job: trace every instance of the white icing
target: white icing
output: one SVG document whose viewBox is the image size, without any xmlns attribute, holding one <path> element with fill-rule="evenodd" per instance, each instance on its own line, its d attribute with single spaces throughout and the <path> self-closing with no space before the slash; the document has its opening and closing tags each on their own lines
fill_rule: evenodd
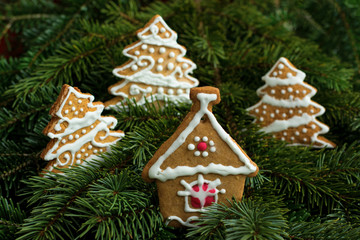
<svg viewBox="0 0 360 240">
<path fill-rule="evenodd" d="M 203 151 L 202 154 L 203 157 L 207 157 L 208 156 L 208 152 L 207 151 Z"/>
<path fill-rule="evenodd" d="M 196 142 L 200 141 L 200 137 L 196 136 L 194 139 L 195 143 Z"/>
<path fill-rule="evenodd" d="M 282 94 L 285 94 L 286 92 L 283 88 L 281 91 Z"/>
<path fill-rule="evenodd" d="M 281 137 L 281 140 L 284 141 L 286 139 L 283 137 Z"/>
<path fill-rule="evenodd" d="M 77 158 L 81 158 L 81 154 L 77 154 L 76 157 Z"/>
<path fill-rule="evenodd" d="M 303 133 L 306 133 L 307 131 L 306 127 L 305 129 L 304 127 L 302 130 Z"/>
<path fill-rule="evenodd" d="M 80 112 L 83 112 L 83 108 L 80 108 Z"/>
<path fill-rule="evenodd" d="M 131 69 L 134 71 L 138 70 L 138 66 L 134 64 L 134 65 L 131 66 Z"/>
<path fill-rule="evenodd" d="M 183 90 L 182 89 L 178 89 L 177 92 L 178 95 L 183 94 Z"/>
<path fill-rule="evenodd" d="M 85 151 L 85 149 L 81 149 L 81 152 L 84 153 Z"/>
<path fill-rule="evenodd" d="M 140 47 L 144 50 L 148 49 L 147 48 L 147 45 L 145 44 L 144 44 Z"/>
<path fill-rule="evenodd" d="M 287 136 L 287 132 L 283 132 L 283 135 L 286 136 Z"/>
<path fill-rule="evenodd" d="M 200 151 L 195 151 L 194 154 L 196 156 L 200 156 L 201 152 L 200 154 Z"/>
<path fill-rule="evenodd" d="M 284 120 L 276 120 L 267 126 L 262 128 L 261 130 L 267 133 L 275 132 L 279 132 L 287 129 L 291 127 L 293 127 L 295 128 L 299 126 L 307 124 L 308 122 L 313 120 L 312 116 L 307 115 L 306 113 L 301 116 L 293 116 L 292 118 Z"/>
<path fill-rule="evenodd" d="M 174 68 L 174 64 L 172 63 L 168 63 L 167 65 L 167 69 L 170 70 L 172 70 Z"/>
<path fill-rule="evenodd" d="M 76 160 L 77 165 L 78 164 L 81 164 L 81 160 Z"/>
<path fill-rule="evenodd" d="M 199 173 L 207 174 L 210 173 L 218 174 L 223 176 L 243 174 L 246 175 L 250 174 L 256 171 L 257 167 L 251 163 L 251 160 L 243 152 L 239 147 L 225 131 L 217 121 L 212 112 L 208 110 L 209 103 L 217 99 L 217 95 L 215 94 L 198 93 L 197 97 L 200 102 L 200 108 L 188 125 L 166 151 L 163 155 L 159 157 L 149 170 L 149 178 L 153 179 L 157 179 L 163 182 L 170 179 L 174 179 L 180 176 L 190 176 Z M 190 133 L 201 123 L 201 118 L 206 114 L 213 128 L 224 142 L 227 143 L 230 148 L 237 156 L 240 161 L 244 163 L 244 165 L 239 167 L 227 166 L 211 163 L 207 166 L 199 165 L 195 167 L 182 166 L 178 166 L 174 169 L 169 167 L 165 169 L 161 169 L 161 166 L 168 157 L 185 142 Z"/>
<path fill-rule="evenodd" d="M 258 113 L 259 111 L 259 109 L 255 109 L 255 112 Z"/>
<path fill-rule="evenodd" d="M 170 35 L 167 31 L 165 34 L 166 37 L 169 37 Z"/>
<path fill-rule="evenodd" d="M 289 138 L 292 140 L 296 139 L 292 136 Z"/>
<path fill-rule="evenodd" d="M 70 112 L 67 110 L 65 110 L 64 113 L 67 114 Z"/>
<path fill-rule="evenodd" d="M 269 92 L 271 92 L 271 94 L 275 94 L 276 91 L 273 89 Z"/>
<path fill-rule="evenodd" d="M 78 115 L 79 112 L 77 111 L 73 114 Z"/>
<path fill-rule="evenodd" d="M 206 142 L 207 140 L 208 142 L 208 137 L 205 136 L 201 139 Z"/>
<path fill-rule="evenodd" d="M 198 217 L 196 216 L 192 216 L 186 219 L 188 220 L 184 221 L 179 217 L 177 216 L 169 216 L 166 221 L 165 225 L 168 225 L 170 221 L 175 220 L 179 222 L 184 226 L 189 227 L 199 227 L 195 225 L 190 223 L 190 222 L 198 219 Z"/>
<path fill-rule="evenodd" d="M 184 211 L 187 212 L 202 212 L 206 211 L 206 207 L 204 207 L 205 203 L 206 197 L 213 196 L 216 204 L 218 200 L 218 193 L 224 194 L 226 192 L 224 188 L 220 190 L 216 189 L 217 186 L 221 185 L 221 183 L 220 179 L 217 179 L 213 181 L 206 180 L 204 179 L 202 174 L 198 174 L 198 180 L 194 181 L 189 184 L 185 180 L 181 180 L 180 183 L 185 187 L 185 191 L 178 191 L 176 195 L 185 197 L 185 207 Z M 200 200 L 201 208 L 197 209 L 195 208 L 191 208 L 189 204 L 189 197 L 192 197 L 197 198 Z M 208 183 L 207 189 L 205 192 L 201 187 L 205 184 L 204 183 Z M 197 193 L 193 188 L 196 184 L 199 188 L 199 190 Z M 209 191 L 214 189 L 215 191 L 214 193 L 210 193 Z"/>
<path fill-rule="evenodd" d="M 149 47 L 149 52 L 152 53 L 156 52 L 155 51 L 155 49 L 151 47 L 150 49 Z"/>
<path fill-rule="evenodd" d="M 271 113 L 270 116 L 272 118 L 276 117 L 275 116 L 274 113 Z"/>
<path fill-rule="evenodd" d="M 263 109 L 267 109 L 267 106 L 265 105 L 263 105 Z"/>
<path fill-rule="evenodd" d="M 303 138 L 303 141 L 306 142 L 308 140 L 305 138 Z"/>
<path fill-rule="evenodd" d="M 67 104 L 72 105 L 72 101 L 68 101 L 70 102 Z"/>
<path fill-rule="evenodd" d="M 160 72 L 161 71 L 163 70 L 163 67 L 160 65 L 159 64 L 156 68 L 156 70 Z"/>
<path fill-rule="evenodd" d="M 175 57 L 175 53 L 174 52 L 170 52 L 169 55 L 170 59 L 171 58 Z"/>
<path fill-rule="evenodd" d="M 93 152 L 94 152 L 95 154 L 99 151 L 95 149 Z"/>
<path fill-rule="evenodd" d="M 86 130 L 84 128 L 81 132 L 83 133 L 81 134 L 85 134 L 86 132 Z"/>
<path fill-rule="evenodd" d="M 81 102 L 82 104 L 82 100 L 78 100 L 79 105 Z"/>
<path fill-rule="evenodd" d="M 212 152 L 216 152 L 216 147 L 211 147 L 210 150 Z"/>
<path fill-rule="evenodd" d="M 56 124 L 54 127 L 55 132 L 56 131 L 60 131 L 61 129 L 61 128 L 60 124 Z"/>
<path fill-rule="evenodd" d="M 108 152 L 110 150 L 110 146 L 122 138 L 124 135 L 123 133 L 113 132 L 109 130 L 108 126 L 111 125 L 110 129 L 113 129 L 117 125 L 117 120 L 113 117 L 104 117 L 100 115 L 105 107 L 101 104 L 93 105 L 94 96 L 88 94 L 84 94 L 77 91 L 72 87 L 68 87 L 68 93 L 64 99 L 59 109 L 55 114 L 59 119 L 57 125 L 67 121 L 68 124 L 62 133 L 55 134 L 50 132 L 46 135 L 49 137 L 57 140 L 50 150 L 47 151 L 43 159 L 48 161 L 56 159 L 54 166 L 61 165 L 59 166 L 69 165 L 73 165 L 73 161 L 75 157 L 76 152 L 80 150 L 83 145 L 89 142 L 95 146 L 100 147 L 106 147 Z M 70 119 L 62 114 L 62 111 L 71 94 L 74 94 L 76 98 L 90 101 L 86 106 L 96 111 L 87 111 L 82 118 L 74 118 Z M 63 145 L 59 148 L 59 143 L 65 143 L 67 135 L 70 141 L 74 139 L 73 133 L 94 123 L 99 120 L 99 122 L 96 127 L 92 126 L 92 130 L 83 136 L 75 135 L 75 141 L 71 143 Z M 101 131 L 106 131 L 105 137 L 110 136 L 117 138 L 114 141 L 105 143 L 97 142 L 94 137 Z M 65 162 L 60 162 L 59 156 L 65 152 Z"/>
<path fill-rule="evenodd" d="M 77 109 L 74 107 L 72 107 L 71 110 L 74 111 Z"/>
<path fill-rule="evenodd" d="M 264 118 L 262 117 L 259 118 L 260 121 L 264 121 Z"/>
<path fill-rule="evenodd" d="M 166 49 L 163 47 L 162 46 L 159 50 L 160 53 L 162 54 L 166 52 Z"/>
<path fill-rule="evenodd" d="M 214 146 L 215 145 L 214 141 L 210 140 L 209 142 L 210 146 Z"/>
<path fill-rule="evenodd" d="M 283 113 L 282 116 L 283 117 L 285 118 L 287 116 L 286 113 Z"/>
<path fill-rule="evenodd" d="M 164 33 L 166 30 L 163 26 L 160 30 L 161 33 Z"/>
<path fill-rule="evenodd" d="M 173 95 L 174 94 L 174 90 L 173 89 L 169 89 L 168 92 L 169 95 Z"/>
<path fill-rule="evenodd" d="M 189 144 L 188 146 L 188 150 L 194 150 L 195 149 L 195 145 L 193 144 Z"/>
<path fill-rule="evenodd" d="M 296 136 L 299 136 L 300 134 L 297 130 L 295 133 Z"/>
<path fill-rule="evenodd" d="M 158 89 L 158 93 L 162 94 L 163 92 L 164 94 L 164 88 L 160 87 Z"/>
<path fill-rule="evenodd" d="M 282 73 L 282 71 L 277 72 L 281 75 Z"/>
<path fill-rule="evenodd" d="M 279 69 L 283 69 L 284 67 L 284 66 L 281 62 L 278 66 Z"/>
<path fill-rule="evenodd" d="M 293 92 L 293 88 L 289 87 L 288 86 L 288 90 L 287 88 L 288 92 Z"/>
<path fill-rule="evenodd" d="M 159 58 L 157 62 L 159 63 L 163 63 L 164 61 L 164 59 L 163 58 Z"/>
<path fill-rule="evenodd" d="M 136 50 L 138 51 L 135 51 L 135 55 L 140 55 L 140 51 Z"/>
<path fill-rule="evenodd" d="M 266 113 L 266 111 L 261 112 L 265 115 Z"/>
</svg>

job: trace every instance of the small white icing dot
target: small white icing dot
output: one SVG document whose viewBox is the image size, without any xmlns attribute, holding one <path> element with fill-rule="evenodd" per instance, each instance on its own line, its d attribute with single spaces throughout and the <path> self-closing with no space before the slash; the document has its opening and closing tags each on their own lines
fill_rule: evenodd
<svg viewBox="0 0 360 240">
<path fill-rule="evenodd" d="M 186 63 L 185 62 L 182 66 L 183 69 L 185 69 L 189 67 L 190 66 Z"/>
<path fill-rule="evenodd" d="M 81 132 L 83 133 L 81 134 L 85 134 L 86 132 L 86 130 L 84 128 Z"/>
<path fill-rule="evenodd" d="M 63 140 L 61 141 L 63 144 L 67 142 L 66 141 L 65 139 L 61 139 Z"/>
<path fill-rule="evenodd" d="M 84 153 L 85 151 L 85 149 L 80 149 L 82 150 L 80 151 Z"/>
<path fill-rule="evenodd" d="M 68 101 L 70 102 L 67 104 L 72 105 L 72 101 Z"/>
<path fill-rule="evenodd" d="M 308 91 L 304 90 L 302 92 L 303 94 L 307 94 L 305 93 Z"/>
<path fill-rule="evenodd" d="M 179 95 L 183 94 L 183 90 L 182 89 L 178 89 L 177 92 L 178 96 Z"/>
<path fill-rule="evenodd" d="M 163 67 L 160 65 L 158 65 L 156 69 L 158 70 L 156 71 L 160 71 L 159 72 L 163 70 Z"/>
<path fill-rule="evenodd" d="M 164 88 L 160 87 L 158 89 L 158 93 L 162 94 L 164 92 Z"/>
<path fill-rule="evenodd" d="M 209 152 L 206 151 L 202 152 L 202 156 L 205 157 L 209 156 L 208 155 L 208 153 Z"/>
<path fill-rule="evenodd" d="M 71 110 L 74 111 L 77 109 L 74 107 L 72 107 Z"/>
<path fill-rule="evenodd" d="M 284 141 L 286 139 L 283 137 L 281 137 L 281 140 Z"/>
<path fill-rule="evenodd" d="M 87 153 L 85 153 L 86 158 L 88 156 L 90 155 Z"/>
<path fill-rule="evenodd" d="M 287 136 L 287 132 L 283 132 L 283 135 L 286 136 Z"/>
<path fill-rule="evenodd" d="M 56 163 L 55 162 L 54 167 L 57 167 L 59 165 Z"/>
<path fill-rule="evenodd" d="M 64 114 L 68 114 L 69 111 L 67 110 L 63 111 L 66 113 Z"/>
<path fill-rule="evenodd" d="M 89 127 L 92 129 L 95 127 L 92 125 Z"/>
<path fill-rule="evenodd" d="M 131 67 L 132 70 L 134 71 L 138 70 L 138 66 L 135 64 L 134 63 Z"/>
<path fill-rule="evenodd" d="M 53 167 L 51 165 L 49 168 L 49 171 L 52 171 L 53 169 Z"/>
<path fill-rule="evenodd" d="M 89 150 L 92 149 L 92 145 L 89 145 L 88 148 Z"/>
<path fill-rule="evenodd" d="M 296 90 L 295 93 L 298 94 L 299 94 L 299 90 Z"/>
<path fill-rule="evenodd" d="M 282 71 L 279 71 L 279 74 L 282 74 Z"/>
<path fill-rule="evenodd" d="M 265 115 L 266 113 L 265 109 L 262 113 Z"/>
<path fill-rule="evenodd" d="M 274 135 L 271 136 L 274 138 L 276 138 L 276 136 Z"/>
<path fill-rule="evenodd" d="M 292 96 L 291 94 L 289 97 L 290 100 L 293 100 L 294 98 L 293 94 Z"/>
<path fill-rule="evenodd" d="M 289 91 L 287 92 L 292 92 L 294 90 L 290 87 L 289 86 L 287 90 Z"/>
<path fill-rule="evenodd" d="M 263 109 L 267 109 L 267 105 L 263 105 Z"/>
<path fill-rule="evenodd" d="M 305 129 L 304 127 L 302 130 L 303 133 L 306 133 L 307 131 L 306 127 Z"/>
<path fill-rule="evenodd" d="M 274 111 L 278 114 L 280 111 L 277 109 Z"/>
<path fill-rule="evenodd" d="M 193 144 L 189 144 L 188 146 L 188 150 L 194 150 L 195 149 L 195 145 Z"/>
<path fill-rule="evenodd" d="M 76 158 L 77 156 L 77 158 L 81 158 L 81 154 L 77 154 Z"/>
<path fill-rule="evenodd" d="M 173 95 L 174 93 L 173 89 L 169 89 L 168 92 L 169 95 Z"/>
<path fill-rule="evenodd" d="M 287 77 L 289 78 L 293 77 L 292 73 L 287 73 Z"/>
<path fill-rule="evenodd" d="M 79 105 L 81 102 L 82 104 L 82 100 L 78 100 Z"/>
<path fill-rule="evenodd" d="M 95 149 L 93 152 L 94 152 L 95 154 L 99 151 Z"/>
<path fill-rule="evenodd" d="M 163 58 L 159 58 L 157 62 L 159 63 L 163 63 L 164 61 L 164 59 Z"/>
<path fill-rule="evenodd" d="M 156 52 L 155 51 L 155 49 L 151 47 L 150 49 L 149 47 L 149 52 L 152 53 Z"/>
<path fill-rule="evenodd" d="M 305 138 L 303 138 L 303 141 L 306 142 L 308 140 Z"/>
<path fill-rule="evenodd" d="M 73 114 L 78 115 L 79 112 L 77 111 Z"/>
<path fill-rule="evenodd" d="M 161 33 L 164 33 L 166 30 L 163 26 L 160 30 Z"/>
<path fill-rule="evenodd" d="M 311 126 L 312 129 L 315 129 L 316 127 L 313 123 Z"/>
<path fill-rule="evenodd" d="M 83 108 L 80 108 L 80 112 L 83 112 L 84 111 Z"/>
<path fill-rule="evenodd" d="M 138 51 L 135 51 L 135 55 L 140 55 L 140 51 L 136 50 Z"/>
<path fill-rule="evenodd" d="M 172 63 L 168 63 L 167 66 L 168 70 L 172 70 L 174 68 L 174 64 Z"/>
<path fill-rule="evenodd" d="M 276 91 L 273 89 L 269 92 L 271 92 L 271 94 L 275 94 Z"/>
<path fill-rule="evenodd" d="M 165 34 L 165 38 L 166 36 L 168 38 L 170 35 L 167 31 Z"/>
<path fill-rule="evenodd" d="M 73 136 L 71 134 L 68 139 L 71 140 L 73 139 Z"/>
<path fill-rule="evenodd" d="M 296 136 L 299 136 L 300 134 L 297 130 L 295 133 Z"/>
<path fill-rule="evenodd" d="M 262 117 L 261 116 L 259 120 L 262 121 L 265 119 Z"/>
<path fill-rule="evenodd" d="M 210 150 L 212 152 L 216 152 L 216 147 L 211 147 Z"/>
<path fill-rule="evenodd" d="M 205 136 L 201 139 L 206 142 L 207 140 L 208 142 L 208 137 Z"/>
<path fill-rule="evenodd" d="M 175 58 L 175 53 L 174 52 L 170 52 L 169 55 L 169 57 L 173 58 L 174 56 Z"/>
<path fill-rule="evenodd" d="M 281 91 L 282 94 L 285 94 L 286 92 L 283 88 Z"/>
<path fill-rule="evenodd" d="M 200 137 L 196 136 L 194 139 L 195 143 L 196 142 L 200 141 Z"/>
<path fill-rule="evenodd" d="M 289 138 L 292 140 L 296 139 L 292 136 Z"/>
<path fill-rule="evenodd" d="M 277 76 L 278 74 L 278 73 L 274 71 L 273 74 L 273 76 Z"/>
<path fill-rule="evenodd" d="M 302 110 L 298 110 L 298 113 L 301 114 L 302 112 Z"/>
<path fill-rule="evenodd" d="M 314 110 L 312 109 L 310 109 L 310 113 L 314 113 Z"/>
<path fill-rule="evenodd" d="M 161 53 L 165 53 L 166 51 L 167 50 L 163 47 L 160 47 L 159 52 Z"/>
<path fill-rule="evenodd" d="M 284 113 L 281 115 L 285 118 L 287 116 L 286 113 Z"/>
<path fill-rule="evenodd" d="M 280 63 L 278 66 L 279 69 L 283 69 L 284 67 L 284 65 Z"/>
<path fill-rule="evenodd" d="M 98 150 L 101 152 L 103 152 L 103 149 Z"/>
<path fill-rule="evenodd" d="M 200 151 L 195 151 L 194 154 L 196 156 L 200 156 Z"/>
<path fill-rule="evenodd" d="M 147 45 L 145 44 L 144 44 L 140 47 L 144 50 L 147 49 Z"/>
<path fill-rule="evenodd" d="M 210 140 L 209 142 L 210 146 L 214 146 L 214 141 Z"/>
<path fill-rule="evenodd" d="M 272 118 L 276 117 L 275 116 L 274 113 L 271 113 L 270 116 Z"/>
<path fill-rule="evenodd" d="M 259 109 L 255 109 L 255 112 L 258 113 L 259 111 Z"/>
<path fill-rule="evenodd" d="M 289 114 L 293 114 L 293 110 L 291 108 L 289 111 Z"/>
<path fill-rule="evenodd" d="M 75 136 L 75 139 L 78 139 L 79 137 L 79 135 L 77 133 Z"/>
<path fill-rule="evenodd" d="M 81 163 L 81 160 L 76 160 L 76 163 L 79 164 Z"/>
</svg>

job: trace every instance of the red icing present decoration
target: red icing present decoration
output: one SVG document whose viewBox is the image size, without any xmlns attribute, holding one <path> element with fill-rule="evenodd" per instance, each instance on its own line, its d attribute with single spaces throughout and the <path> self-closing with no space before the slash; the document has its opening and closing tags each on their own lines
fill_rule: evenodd
<svg viewBox="0 0 360 240">
<path fill-rule="evenodd" d="M 215 194 L 216 193 L 216 189 L 211 189 L 207 191 L 209 183 L 204 183 L 202 186 L 202 193 L 203 191 L 206 197 L 204 197 L 206 198 L 201 200 L 204 200 L 204 204 L 202 207 L 201 201 L 199 198 L 195 197 L 191 197 L 191 203 L 192 207 L 197 208 L 201 208 L 209 206 L 214 202 L 215 202 L 215 197 L 213 196 L 206 196 L 206 191 L 207 192 L 213 194 Z M 200 190 L 199 186 L 197 185 L 196 185 L 192 187 L 193 191 L 197 192 L 197 194 Z"/>
<path fill-rule="evenodd" d="M 200 151 L 205 151 L 207 147 L 207 146 L 206 142 L 201 142 L 197 145 L 197 149 Z"/>
</svg>

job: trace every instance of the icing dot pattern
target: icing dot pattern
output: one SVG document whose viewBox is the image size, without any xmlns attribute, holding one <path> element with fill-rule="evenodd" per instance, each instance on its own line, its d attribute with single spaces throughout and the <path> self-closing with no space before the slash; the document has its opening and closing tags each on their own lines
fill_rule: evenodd
<svg viewBox="0 0 360 240">
<path fill-rule="evenodd" d="M 194 142 L 187 145 L 187 149 L 190 151 L 194 151 L 194 156 L 199 157 L 197 156 L 207 157 L 209 154 L 209 152 L 213 153 L 216 152 L 215 142 L 212 140 L 211 140 L 206 136 L 195 136 L 193 140 Z"/>
</svg>

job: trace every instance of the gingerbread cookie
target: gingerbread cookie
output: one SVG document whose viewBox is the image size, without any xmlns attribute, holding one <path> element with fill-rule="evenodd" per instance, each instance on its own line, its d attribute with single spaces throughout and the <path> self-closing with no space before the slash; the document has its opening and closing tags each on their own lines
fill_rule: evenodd
<svg viewBox="0 0 360 240">
<path fill-rule="evenodd" d="M 143 179 L 148 182 L 155 180 L 158 188 L 160 210 L 167 223 L 172 226 L 193 226 L 192 221 L 196 220 L 202 212 L 206 212 L 206 207 L 215 202 L 227 203 L 226 199 L 234 198 L 241 201 L 246 176 L 251 177 L 257 175 L 258 167 L 247 155 L 242 149 L 225 131 L 217 121 L 212 112 L 212 106 L 220 102 L 219 89 L 211 87 L 191 88 L 190 97 L 193 103 L 191 110 L 172 136 L 160 147 L 145 167 L 142 174 Z"/>
<path fill-rule="evenodd" d="M 85 160 L 94 159 L 94 156 L 110 150 L 110 145 L 114 144 L 121 139 L 125 134 L 121 131 L 110 131 L 117 125 L 117 119 L 111 116 L 100 116 L 105 106 L 100 102 L 93 102 L 95 97 L 90 94 L 83 94 L 78 88 L 64 84 L 58 98 L 50 110 L 51 120 L 43 131 L 43 133 L 52 139 L 42 153 L 41 156 L 44 160 L 50 161 L 45 169 L 56 173 L 61 171 L 53 167 L 61 169 L 70 168 L 76 164 L 83 164 Z"/>
<path fill-rule="evenodd" d="M 262 78 L 266 84 L 257 90 L 257 95 L 263 98 L 255 105 L 247 109 L 250 115 L 256 117 L 255 122 L 261 125 L 263 131 L 267 133 L 272 133 L 273 137 L 288 142 L 291 146 L 295 145 L 310 146 L 317 148 L 327 147 L 332 148 L 336 146 L 334 143 L 323 137 L 318 134 L 324 134 L 329 131 L 329 127 L 314 118 L 321 115 L 325 112 L 325 108 L 315 102 L 311 101 L 311 97 L 315 95 L 317 90 L 309 84 L 304 83 L 305 73 L 299 70 L 287 59 L 282 56 L 267 74 Z"/>
<path fill-rule="evenodd" d="M 107 108 L 117 106 L 126 105 L 126 99 L 130 99 L 135 100 L 137 105 L 143 105 L 146 101 L 151 102 L 158 100 L 164 100 L 174 102 L 172 103 L 190 102 L 189 97 L 190 88 L 197 86 L 199 81 L 189 75 L 197 67 L 191 60 L 184 57 L 186 53 L 186 49 L 177 43 L 177 33 L 170 29 L 161 16 L 156 15 L 147 23 L 145 27 L 137 31 L 137 35 L 140 40 L 128 46 L 123 50 L 123 54 L 132 59 L 113 70 L 113 74 L 123 79 L 109 88 L 109 93 L 117 97 L 105 102 Z"/>
</svg>

